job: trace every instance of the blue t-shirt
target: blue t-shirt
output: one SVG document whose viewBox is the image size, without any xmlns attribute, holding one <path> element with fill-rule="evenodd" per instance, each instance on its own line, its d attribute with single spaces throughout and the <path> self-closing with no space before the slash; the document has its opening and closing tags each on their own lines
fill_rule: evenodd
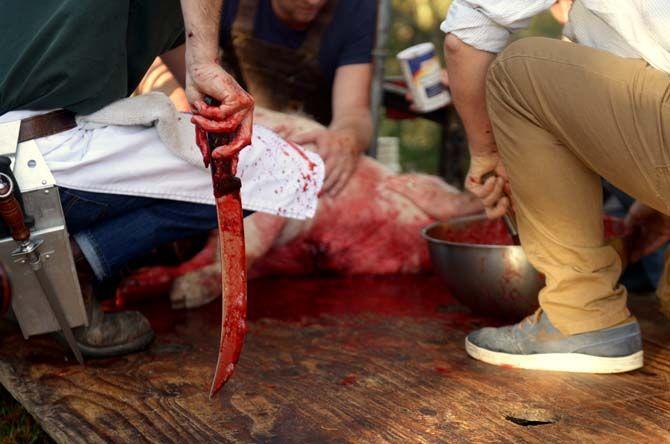
<svg viewBox="0 0 670 444">
<path fill-rule="evenodd" d="M 376 19 L 376 0 L 339 0 L 330 22 L 322 34 L 321 45 L 318 57 L 322 75 L 332 84 L 336 69 L 341 66 L 353 64 L 370 63 L 372 58 L 371 54 L 373 45 Z M 300 48 L 307 35 L 307 30 L 295 30 L 288 27 L 280 21 L 273 11 L 269 0 L 261 0 L 258 7 L 258 11 L 254 21 L 254 36 L 265 41 L 290 48 Z M 237 13 L 239 0 L 224 0 L 221 24 L 221 42 L 229 40 L 233 21 Z"/>
</svg>

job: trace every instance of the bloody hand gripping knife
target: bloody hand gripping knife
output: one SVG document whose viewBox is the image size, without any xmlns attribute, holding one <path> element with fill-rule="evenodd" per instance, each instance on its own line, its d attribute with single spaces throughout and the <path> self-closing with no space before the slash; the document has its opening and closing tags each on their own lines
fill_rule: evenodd
<svg viewBox="0 0 670 444">
<path fill-rule="evenodd" d="M 508 210 L 503 216 L 503 220 L 506 226 L 507 230 L 511 237 L 513 241 L 513 245 L 521 245 L 517 226 L 516 221 L 513 215 Z M 482 184 L 487 181 L 491 177 L 497 177 L 496 172 L 492 171 L 483 175 L 481 179 Z"/>
<path fill-rule="evenodd" d="M 210 392 L 210 398 L 214 397 L 231 376 L 241 353 L 246 329 L 247 282 L 242 208 L 240 195 L 241 181 L 235 176 L 238 160 L 237 153 L 229 157 L 215 158 L 211 154 L 217 147 L 228 145 L 232 139 L 233 133 L 209 133 L 197 126 L 197 136 L 199 141 L 206 137 L 210 155 L 205 157 L 206 168 L 211 158 L 211 169 L 218 221 L 222 278 L 222 319 L 219 352 L 214 376 Z M 204 101 L 211 106 L 219 106 L 218 102 L 208 97 Z"/>
</svg>

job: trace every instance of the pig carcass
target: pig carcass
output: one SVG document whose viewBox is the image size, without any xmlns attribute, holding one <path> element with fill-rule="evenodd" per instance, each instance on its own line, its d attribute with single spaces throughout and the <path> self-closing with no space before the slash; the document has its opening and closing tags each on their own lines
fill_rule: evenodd
<svg viewBox="0 0 670 444">
<path fill-rule="evenodd" d="M 437 220 L 476 213 L 483 209 L 475 196 L 457 190 L 437 177 L 423 174 L 396 174 L 373 159 L 363 155 L 351 180 L 337 197 L 322 195 L 314 219 L 300 221 L 257 212 L 244 220 L 248 277 L 327 274 L 332 275 L 372 275 L 425 273 L 430 267 L 427 246 L 420 234 L 421 228 Z M 151 286 L 150 282 L 160 282 L 162 291 L 172 284 L 170 296 L 174 308 L 188 308 L 200 306 L 218 297 L 221 293 L 219 264 L 215 256 L 217 239 L 212 237 L 203 251 L 191 260 L 176 267 L 164 267 L 140 270 L 125 280 L 119 288 L 119 299 L 132 292 L 158 293 Z M 303 118 L 260 109 L 256 111 L 255 120 L 289 138 L 293 134 L 318 128 L 318 124 Z"/>
</svg>

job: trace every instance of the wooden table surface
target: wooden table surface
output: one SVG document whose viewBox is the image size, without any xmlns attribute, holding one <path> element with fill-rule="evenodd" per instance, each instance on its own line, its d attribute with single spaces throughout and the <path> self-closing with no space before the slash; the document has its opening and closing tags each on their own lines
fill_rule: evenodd
<svg viewBox="0 0 670 444">
<path fill-rule="evenodd" d="M 216 399 L 208 400 L 208 390 L 216 356 L 220 304 L 189 311 L 170 311 L 166 300 L 144 307 L 158 334 L 149 351 L 117 359 L 90 361 L 83 367 L 64 360 L 63 348 L 47 337 L 23 341 L 14 325 L 0 323 L 0 382 L 19 400 L 57 442 L 108 442 L 298 442 L 302 443 L 379 442 L 670 442 L 670 323 L 659 317 L 649 296 L 633 298 L 645 333 L 646 368 L 627 374 L 610 376 L 537 372 L 493 367 L 467 358 L 462 346 L 466 332 L 491 321 L 471 316 L 447 294 L 435 277 L 367 279 L 269 280 L 252 282 L 250 289 L 250 329 L 236 374 Z"/>
</svg>

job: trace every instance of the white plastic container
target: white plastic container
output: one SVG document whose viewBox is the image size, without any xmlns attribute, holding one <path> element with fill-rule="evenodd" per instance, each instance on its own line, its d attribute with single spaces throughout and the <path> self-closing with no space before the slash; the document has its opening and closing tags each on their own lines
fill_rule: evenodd
<svg viewBox="0 0 670 444">
<path fill-rule="evenodd" d="M 434 45 L 428 42 L 416 45 L 408 48 L 400 52 L 396 56 L 400 63 L 404 76 L 413 98 L 416 109 L 421 112 L 429 112 L 447 105 L 451 99 L 449 94 L 442 83 L 442 69 L 439 61 L 436 55 Z"/>
</svg>

